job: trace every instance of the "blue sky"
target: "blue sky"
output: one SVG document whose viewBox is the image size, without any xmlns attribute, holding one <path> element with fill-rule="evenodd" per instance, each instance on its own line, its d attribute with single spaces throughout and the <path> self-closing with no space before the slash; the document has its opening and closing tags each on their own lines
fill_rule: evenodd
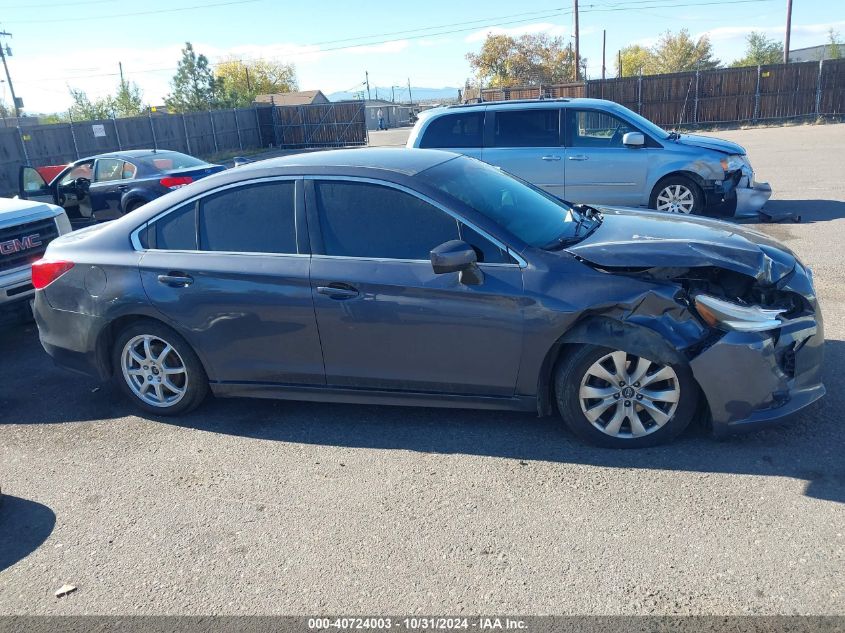
<svg viewBox="0 0 845 633">
<path fill-rule="evenodd" d="M 93 96 L 102 96 L 115 88 L 119 61 L 123 62 L 126 77 L 140 84 L 148 103 L 162 102 L 185 40 L 214 61 L 230 54 L 243 58 L 278 58 L 296 64 L 301 89 L 321 88 L 326 93 L 360 86 L 368 69 L 372 86 L 412 85 L 428 87 L 461 86 L 471 73 L 464 54 L 478 50 L 487 32 L 546 32 L 569 39 L 572 33 L 571 0 L 460 2 L 456 0 L 428 0 L 390 2 L 326 0 L 288 2 L 283 0 L 146 0 L 142 3 L 111 0 L 1 0 L 0 29 L 14 33 L 6 42 L 14 51 L 9 61 L 17 93 L 32 112 L 60 111 L 69 105 L 67 86 L 83 89 Z M 650 44 L 665 30 L 687 27 L 694 35 L 709 33 L 718 57 L 727 62 L 742 55 L 745 35 L 754 28 L 772 37 L 782 39 L 786 0 L 580 0 L 581 54 L 588 59 L 588 75 L 601 75 L 601 29 L 607 29 L 608 73 L 615 72 L 615 51 L 630 43 Z M 794 0 L 792 49 L 825 42 L 830 25 L 845 35 L 845 3 L 840 0 Z M 0 97 L 10 103 L 6 82 L 0 83 Z"/>
</svg>

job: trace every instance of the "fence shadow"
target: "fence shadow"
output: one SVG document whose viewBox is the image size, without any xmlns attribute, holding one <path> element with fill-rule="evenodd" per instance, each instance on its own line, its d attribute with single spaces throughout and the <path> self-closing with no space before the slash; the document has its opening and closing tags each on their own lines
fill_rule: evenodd
<svg viewBox="0 0 845 633">
<path fill-rule="evenodd" d="M 10 567 L 26 557 L 40 547 L 52 532 L 56 522 L 56 517 L 52 510 L 42 504 L 15 496 L 3 495 L 0 499 L 0 572 Z"/>
</svg>

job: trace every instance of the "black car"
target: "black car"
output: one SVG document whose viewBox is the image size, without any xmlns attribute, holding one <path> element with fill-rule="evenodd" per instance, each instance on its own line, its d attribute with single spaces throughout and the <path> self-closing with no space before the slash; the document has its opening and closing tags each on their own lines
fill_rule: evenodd
<svg viewBox="0 0 845 633">
<path fill-rule="evenodd" d="M 645 446 L 674 438 L 700 413 L 718 435 L 782 419 L 821 397 L 822 321 L 810 273 L 787 248 L 759 233 L 714 220 L 573 206 L 476 159 L 430 150 L 364 149 L 307 154 L 259 162 L 213 176 L 153 202 L 113 223 L 90 227 L 55 240 L 33 270 L 36 317 L 43 346 L 60 364 L 114 380 L 132 401 L 151 414 L 178 415 L 200 405 L 210 388 L 215 395 L 536 411 L 545 416 L 557 409 L 573 432 L 590 441 L 612 447 Z"/>
<path fill-rule="evenodd" d="M 211 164 L 192 156 L 173 151 L 155 150 L 129 150 L 94 156 L 79 160 L 66 166 L 47 182 L 43 176 L 45 168 L 21 167 L 19 197 L 53 203 L 65 208 L 69 217 L 100 220 L 111 219 L 133 211 L 147 202 L 209 175 L 226 169 L 223 165 Z"/>
</svg>

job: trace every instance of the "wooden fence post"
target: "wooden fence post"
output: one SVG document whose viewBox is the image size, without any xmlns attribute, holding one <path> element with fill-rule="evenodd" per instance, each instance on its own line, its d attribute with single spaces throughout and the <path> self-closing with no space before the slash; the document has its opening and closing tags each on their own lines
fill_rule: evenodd
<svg viewBox="0 0 845 633">
<path fill-rule="evenodd" d="M 817 85 L 815 103 L 815 116 L 818 118 L 820 114 L 820 110 L 822 91 L 822 78 L 824 58 L 819 60 L 819 67 L 817 81 Z"/>
<path fill-rule="evenodd" d="M 236 108 L 232 108 L 235 124 L 238 140 L 240 150 L 243 151 L 243 145 L 238 119 L 238 112 Z"/>
<path fill-rule="evenodd" d="M 185 140 L 188 154 L 192 153 L 189 134 L 187 129 L 185 113 L 183 112 L 181 115 L 185 137 Z"/>
<path fill-rule="evenodd" d="M 757 67 L 757 77 L 755 93 L 754 100 L 754 110 L 752 119 L 755 123 L 758 119 L 759 114 L 760 98 L 761 74 L 761 67 L 759 64 Z"/>
<path fill-rule="evenodd" d="M 697 125 L 698 119 L 699 90 L 700 71 L 696 69 L 695 80 L 695 91 L 694 102 L 693 123 Z"/>
<path fill-rule="evenodd" d="M 642 73 L 640 72 L 638 79 L 638 114 L 641 114 L 642 110 Z"/>
<path fill-rule="evenodd" d="M 157 151 L 157 142 L 151 111 L 152 110 L 148 109 L 148 118 L 152 135 L 153 143 L 153 149 Z"/>
<path fill-rule="evenodd" d="M 112 121 L 116 139 L 117 141 L 118 150 L 122 150 L 121 140 L 117 124 L 117 120 L 115 115 L 113 113 L 112 117 Z"/>
<path fill-rule="evenodd" d="M 218 141 L 216 135 L 216 131 L 214 123 L 214 119 L 212 111 L 209 110 L 208 112 L 210 120 L 213 140 L 214 141 L 215 153 L 219 153 L 219 148 Z"/>
<path fill-rule="evenodd" d="M 258 147 L 264 148 L 260 117 L 257 104 L 254 104 L 253 107 L 255 115 L 256 121 L 256 130 L 258 142 Z"/>
</svg>

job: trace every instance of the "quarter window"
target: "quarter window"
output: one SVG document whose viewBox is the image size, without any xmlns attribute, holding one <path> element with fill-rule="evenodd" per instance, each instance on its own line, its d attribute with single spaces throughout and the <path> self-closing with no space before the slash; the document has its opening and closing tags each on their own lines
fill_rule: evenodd
<svg viewBox="0 0 845 633">
<path fill-rule="evenodd" d="M 223 191 L 200 200 L 199 249 L 205 251 L 252 252 L 290 254 L 297 254 L 296 239 L 294 181 L 278 181 L 248 185 Z"/>
<path fill-rule="evenodd" d="M 516 262 L 507 252 L 476 231 L 472 228 L 460 223 L 460 239 L 464 241 L 474 248 L 479 263 L 500 263 L 515 264 Z"/>
<path fill-rule="evenodd" d="M 150 248 L 166 250 L 196 250 L 197 248 L 195 203 L 189 203 L 169 213 L 154 222 L 148 232 Z"/>
<path fill-rule="evenodd" d="M 315 183 L 319 221 L 326 255 L 360 258 L 378 258 L 420 260 L 429 260 L 431 249 L 445 242 L 459 238 L 457 221 L 436 207 L 416 197 L 393 188 L 369 183 L 342 181 L 323 181 Z"/>
<path fill-rule="evenodd" d="M 527 110 L 518 110 L 496 111 L 495 119 L 494 146 L 499 147 L 560 147 L 559 121 L 559 109 L 529 109 Z"/>
<path fill-rule="evenodd" d="M 483 112 L 462 112 L 438 117 L 431 121 L 425 130 L 424 135 L 420 143 L 420 148 L 480 148 L 482 144 L 484 116 Z"/>
</svg>

